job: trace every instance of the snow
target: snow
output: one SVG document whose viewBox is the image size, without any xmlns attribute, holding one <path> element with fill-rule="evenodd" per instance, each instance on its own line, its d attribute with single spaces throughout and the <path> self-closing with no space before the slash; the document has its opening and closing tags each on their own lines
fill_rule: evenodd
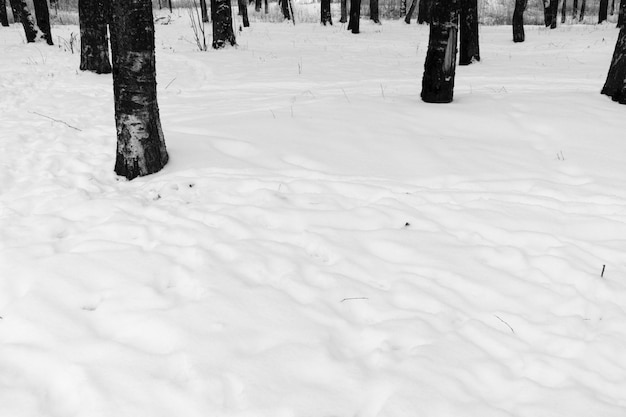
<svg viewBox="0 0 626 417">
<path fill-rule="evenodd" d="M 128 182 L 114 175 L 115 138 L 111 76 L 78 72 L 79 56 L 63 48 L 24 44 L 21 29 L 14 25 L 0 33 L 0 417 L 162 417 L 169 416 L 303 417 L 508 416 L 531 417 L 624 416 L 626 412 L 626 176 L 623 107 L 599 94 L 618 34 L 612 25 L 563 26 L 553 31 L 527 26 L 525 44 L 512 44 L 510 27 L 481 27 L 482 62 L 457 69 L 455 101 L 448 105 L 425 104 L 419 98 L 428 28 L 390 20 L 379 26 L 364 21 L 358 37 L 338 25 L 256 23 L 238 34 L 238 48 L 198 53 L 187 17 L 175 15 L 171 24 L 156 26 L 160 114 L 171 161 L 162 172 Z M 56 26 L 52 33 L 67 40 L 76 26 Z"/>
</svg>

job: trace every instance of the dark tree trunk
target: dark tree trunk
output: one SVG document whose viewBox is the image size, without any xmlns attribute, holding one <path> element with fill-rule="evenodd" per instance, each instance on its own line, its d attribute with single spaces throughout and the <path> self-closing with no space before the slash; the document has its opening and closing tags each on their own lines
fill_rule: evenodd
<svg viewBox="0 0 626 417">
<path fill-rule="evenodd" d="M 20 14 L 20 9 L 19 0 L 9 0 L 11 9 L 12 11 L 13 19 L 14 23 L 21 23 Z"/>
<path fill-rule="evenodd" d="M 283 15 L 284 19 L 288 20 L 292 19 L 291 18 L 289 7 L 288 0 L 280 0 L 281 8 Z"/>
<path fill-rule="evenodd" d="M 517 43 L 524 42 L 525 38 L 524 26 L 523 19 L 524 12 L 526 8 L 528 0 L 515 0 L 515 8 L 513 14 L 512 22 L 513 30 L 513 41 Z"/>
<path fill-rule="evenodd" d="M 112 0 L 111 40 L 113 63 L 113 79 L 117 136 L 117 152 L 115 171 L 118 175 L 131 179 L 160 171 L 168 161 L 168 156 L 161 126 L 157 101 L 155 58 L 154 27 L 151 0 Z"/>
<path fill-rule="evenodd" d="M 461 7 L 459 20 L 460 30 L 459 65 L 468 65 L 475 61 L 480 61 L 479 41 L 478 20 L 478 7 L 477 0 L 461 0 Z"/>
<path fill-rule="evenodd" d="M 615 13 L 615 0 L 612 0 L 611 3 L 610 8 L 610 12 L 609 12 L 612 17 Z"/>
<path fill-rule="evenodd" d="M 578 0 L 573 0 L 572 5 L 572 19 L 574 22 L 577 18 L 578 6 Z"/>
<path fill-rule="evenodd" d="M 332 25 L 331 1 L 332 0 L 321 0 L 321 23 L 324 25 L 328 24 Z"/>
<path fill-rule="evenodd" d="M 168 0 L 168 6 L 171 14 L 173 12 L 172 3 L 172 1 L 170 0 Z"/>
<path fill-rule="evenodd" d="M 543 0 L 544 8 L 544 14 L 545 26 L 553 29 L 557 27 L 558 5 L 558 0 Z"/>
<path fill-rule="evenodd" d="M 262 0 L 255 0 L 255 10 L 256 12 L 260 12 L 262 8 Z"/>
<path fill-rule="evenodd" d="M 600 0 L 599 6 L 598 19 L 598 23 L 601 23 L 607 20 L 608 8 L 608 0 Z"/>
<path fill-rule="evenodd" d="M 232 25 L 232 13 L 230 0 L 211 0 L 211 15 L 213 34 L 212 48 L 219 49 L 225 47 L 227 43 L 232 46 L 236 45 L 236 41 Z"/>
<path fill-rule="evenodd" d="M 410 21 L 417 5 L 420 0 L 413 0 L 408 11 L 406 14 L 405 18 L 405 22 L 410 25 Z M 423 2 L 426 0 L 421 0 Z"/>
<path fill-rule="evenodd" d="M 352 31 L 353 34 L 358 34 L 359 32 L 360 14 L 360 10 L 361 0 L 350 0 L 350 17 L 347 29 Z"/>
<path fill-rule="evenodd" d="M 428 49 L 425 62 L 421 96 L 422 100 L 429 103 L 448 103 L 453 100 L 457 47 L 457 38 L 460 4 L 461 0 L 434 0 L 432 9 Z"/>
<path fill-rule="evenodd" d="M 238 0 L 238 9 L 239 15 L 243 16 L 242 17 L 243 25 L 245 27 L 249 27 L 250 25 L 248 16 L 247 5 L 247 1 L 245 0 Z"/>
<path fill-rule="evenodd" d="M 269 12 L 268 0 L 264 0 L 264 13 L 266 14 L 270 13 Z"/>
<path fill-rule="evenodd" d="M 402 16 L 406 16 L 407 8 L 407 0 L 401 0 L 400 5 L 400 15 Z"/>
<path fill-rule="evenodd" d="M 563 25 L 566 21 L 566 8 L 567 0 L 563 0 L 562 2 L 561 15 L 561 22 Z"/>
<path fill-rule="evenodd" d="M 87 71 L 91 71 L 99 74 L 104 73 L 111 73 L 112 69 L 109 60 L 109 43 L 107 31 L 107 21 L 108 11 L 105 4 L 105 0 L 79 0 L 78 5 L 81 46 L 81 55 L 80 70 Z"/>
<path fill-rule="evenodd" d="M 379 1 L 377 0 L 370 0 L 370 19 L 374 22 L 379 24 L 380 23 L 379 14 Z"/>
<path fill-rule="evenodd" d="M 34 8 L 36 19 L 37 25 L 43 34 L 43 36 L 46 41 L 48 45 L 53 45 L 52 35 L 51 34 L 50 17 L 48 4 L 47 0 L 33 0 Z"/>
<path fill-rule="evenodd" d="M 419 24 L 426 23 L 430 23 L 431 19 L 431 13 L 432 7 L 434 0 L 420 0 L 418 10 L 418 17 L 417 19 Z"/>
<path fill-rule="evenodd" d="M 341 12 L 340 23 L 346 23 L 347 21 L 347 0 L 340 0 L 341 4 L 340 2 Z"/>
<path fill-rule="evenodd" d="M 31 43 L 36 41 L 38 32 L 36 27 L 35 22 L 26 3 L 26 0 L 16 0 L 16 5 L 18 8 L 18 15 L 24 29 L 27 42 Z"/>
<path fill-rule="evenodd" d="M 626 0 L 620 0 L 619 7 L 618 16 L 617 27 L 619 28 L 624 27 L 624 25 L 626 17 Z"/>
<path fill-rule="evenodd" d="M 0 24 L 3 26 L 9 26 L 8 17 L 6 6 L 6 0 L 0 0 Z"/>
<path fill-rule="evenodd" d="M 626 27 L 622 27 L 619 33 L 616 45 L 610 66 L 606 81 L 602 90 L 601 93 L 606 95 L 612 98 L 612 100 L 617 101 L 621 104 L 626 104 Z"/>
<path fill-rule="evenodd" d="M 201 16 L 202 22 L 206 22 L 205 23 L 209 22 L 209 17 L 206 0 L 200 0 Z M 196 6 L 194 5 L 194 7 L 198 7 Z"/>
<path fill-rule="evenodd" d="M 586 8 L 586 0 L 582 0 L 581 2 L 581 6 L 580 13 L 579 22 L 581 22 L 584 20 Z"/>
</svg>

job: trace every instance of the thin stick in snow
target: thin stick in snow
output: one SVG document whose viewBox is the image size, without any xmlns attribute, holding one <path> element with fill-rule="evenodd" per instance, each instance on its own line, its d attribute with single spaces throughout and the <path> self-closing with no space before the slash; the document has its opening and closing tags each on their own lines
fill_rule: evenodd
<svg viewBox="0 0 626 417">
<path fill-rule="evenodd" d="M 65 122 L 65 121 L 53 118 L 37 112 L 29 111 L 29 113 L 37 115 L 48 119 L 58 123 L 61 123 L 67 126 L 72 129 L 79 131 L 83 131 L 82 130 Z"/>
<path fill-rule="evenodd" d="M 603 265 L 602 271 L 601 273 L 601 277 L 602 279 L 605 271 L 605 266 L 607 265 Z"/>
<path fill-rule="evenodd" d="M 514 335 L 515 333 L 515 332 L 513 328 L 505 321 L 497 315 L 493 315 L 498 319 L 508 327 L 509 327 L 509 328 Z"/>
<path fill-rule="evenodd" d="M 341 300 L 342 303 L 346 301 L 357 300 L 368 300 L 368 298 L 366 297 L 351 297 L 349 298 L 345 298 Z"/>
</svg>

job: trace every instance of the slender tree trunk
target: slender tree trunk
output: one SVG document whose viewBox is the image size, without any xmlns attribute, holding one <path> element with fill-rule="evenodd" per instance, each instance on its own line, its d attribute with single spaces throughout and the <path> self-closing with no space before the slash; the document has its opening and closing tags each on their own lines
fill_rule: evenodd
<svg viewBox="0 0 626 417">
<path fill-rule="evenodd" d="M 418 15 L 417 19 L 420 24 L 426 23 L 430 23 L 431 19 L 431 12 L 433 4 L 435 0 L 419 0 Z"/>
<path fill-rule="evenodd" d="M 290 14 L 288 0 L 280 0 L 281 5 L 281 9 L 283 14 L 284 19 L 289 20 L 291 19 L 291 15 Z"/>
<path fill-rule="evenodd" d="M 361 0 L 350 0 L 350 17 L 347 29 L 352 31 L 353 34 L 358 34 L 359 32 L 360 14 L 360 10 Z"/>
<path fill-rule="evenodd" d="M 238 9 L 239 15 L 243 16 L 242 17 L 243 25 L 245 27 L 249 27 L 250 25 L 248 16 L 247 5 L 247 1 L 245 0 L 238 0 Z"/>
<path fill-rule="evenodd" d="M 524 42 L 525 38 L 524 26 L 523 19 L 524 12 L 527 6 L 527 0 L 515 0 L 515 8 L 513 14 L 512 22 L 513 30 L 513 41 L 517 43 Z"/>
<path fill-rule="evenodd" d="M 113 63 L 113 79 L 116 123 L 117 131 L 117 151 L 115 171 L 118 175 L 131 179 L 160 171 L 169 160 L 160 121 L 157 99 L 154 42 L 154 27 L 151 0 L 112 0 L 111 40 Z"/>
<path fill-rule="evenodd" d="M 371 20 L 376 23 L 380 24 L 379 13 L 379 1 L 377 0 L 370 0 L 370 20 Z"/>
<path fill-rule="evenodd" d="M 36 19 L 37 25 L 43 34 L 43 36 L 46 41 L 48 45 L 53 45 L 50 22 L 50 17 L 48 4 L 47 0 L 33 0 L 34 8 Z"/>
<path fill-rule="evenodd" d="M 168 0 L 168 6 L 171 14 L 173 11 L 172 4 L 172 0 Z"/>
<path fill-rule="evenodd" d="M 447 103 L 453 100 L 457 47 L 457 40 L 460 0 L 435 0 L 433 4 L 431 18 L 428 50 L 426 56 L 421 95 L 422 100 L 429 103 Z"/>
<path fill-rule="evenodd" d="M 346 23 L 347 21 L 347 0 L 340 0 L 341 13 L 340 22 L 341 23 Z"/>
<path fill-rule="evenodd" d="M 617 101 L 621 104 L 626 104 L 626 27 L 621 27 L 608 73 L 607 78 L 601 93 L 606 95 L 612 98 L 612 100 Z"/>
<path fill-rule="evenodd" d="M 412 0 L 410 7 L 405 17 L 405 23 L 410 24 L 410 21 L 417 5 L 420 0 Z M 424 2 L 426 0 L 421 0 L 421 2 Z"/>
<path fill-rule="evenodd" d="M 87 71 L 91 71 L 99 74 L 104 73 L 111 73 L 112 69 L 109 60 L 109 43 L 107 31 L 107 20 L 108 12 L 105 5 L 105 0 L 79 0 L 78 5 L 81 48 L 81 55 L 80 70 Z"/>
<path fill-rule="evenodd" d="M 581 6 L 580 13 L 579 22 L 581 22 L 584 20 L 586 8 L 586 0 L 582 0 L 581 2 Z"/>
<path fill-rule="evenodd" d="M 608 0 L 600 0 L 599 6 L 598 19 L 598 23 L 601 23 L 607 20 L 608 8 Z"/>
<path fill-rule="evenodd" d="M 620 0 L 619 7 L 618 16 L 617 27 L 619 28 L 624 27 L 624 25 L 626 18 L 626 0 Z"/>
<path fill-rule="evenodd" d="M 35 25 L 35 21 L 27 5 L 26 0 L 16 0 L 16 4 L 18 8 L 18 15 L 24 29 L 27 42 L 31 43 L 36 41 L 38 33 L 37 29 Z"/>
<path fill-rule="evenodd" d="M 461 0 L 461 5 L 459 21 L 460 28 L 459 65 L 468 65 L 476 61 L 480 61 L 479 39 L 478 22 L 478 7 L 477 0 Z"/>
<path fill-rule="evenodd" d="M 401 0 L 400 5 L 400 15 L 402 16 L 406 16 L 407 8 L 407 0 Z"/>
<path fill-rule="evenodd" d="M 262 8 L 262 0 L 255 0 L 255 10 L 256 12 L 260 12 Z"/>
<path fill-rule="evenodd" d="M 6 6 L 6 0 L 0 0 L 0 24 L 5 27 L 9 26 L 8 17 Z"/>
<path fill-rule="evenodd" d="M 577 18 L 578 6 L 578 0 L 573 0 L 572 5 L 572 19 L 574 22 Z"/>
<path fill-rule="evenodd" d="M 12 11 L 13 19 L 14 23 L 21 23 L 20 13 L 20 9 L 19 0 L 9 0 L 10 6 Z"/>
<path fill-rule="evenodd" d="M 206 0 L 200 0 L 201 16 L 202 22 L 206 22 L 205 23 L 209 22 L 209 17 L 207 5 Z"/>
<path fill-rule="evenodd" d="M 544 8 L 544 12 L 545 26 L 553 29 L 557 27 L 558 5 L 558 0 L 543 0 Z"/>
<path fill-rule="evenodd" d="M 562 0 L 561 13 L 561 22 L 563 25 L 566 21 L 566 8 L 567 0 Z"/>
<path fill-rule="evenodd" d="M 213 38 L 212 47 L 215 49 L 219 49 L 225 47 L 227 43 L 232 46 L 236 45 L 236 41 L 232 25 L 232 13 L 230 0 L 211 0 L 211 16 L 213 32 Z"/>
<path fill-rule="evenodd" d="M 610 11 L 611 12 L 609 12 L 612 17 L 615 13 L 615 0 L 611 0 Z"/>
<path fill-rule="evenodd" d="M 325 27 L 327 23 L 331 25 L 332 25 L 331 1 L 332 0 L 321 0 L 321 22 Z"/>
<path fill-rule="evenodd" d="M 268 0 L 264 0 L 264 13 L 266 14 L 270 13 L 269 12 Z"/>
</svg>

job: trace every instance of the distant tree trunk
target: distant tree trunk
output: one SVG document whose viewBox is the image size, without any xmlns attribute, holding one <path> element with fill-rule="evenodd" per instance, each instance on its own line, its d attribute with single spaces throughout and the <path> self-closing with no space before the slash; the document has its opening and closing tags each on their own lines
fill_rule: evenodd
<svg viewBox="0 0 626 417">
<path fill-rule="evenodd" d="M 410 24 L 410 21 L 417 5 L 420 0 L 413 0 L 408 11 L 406 14 L 405 19 L 405 23 Z M 421 0 L 423 2 L 426 0 Z"/>
<path fill-rule="evenodd" d="M 213 34 L 212 48 L 219 49 L 225 47 L 227 43 L 232 46 L 236 45 L 236 40 L 232 24 L 232 13 L 230 0 L 211 0 L 211 15 Z"/>
<path fill-rule="evenodd" d="M 420 0 L 418 10 L 418 17 L 417 19 L 419 24 L 426 23 L 430 23 L 431 19 L 431 11 L 434 0 Z"/>
<path fill-rule="evenodd" d="M 579 22 L 581 22 L 584 20 L 586 8 L 586 0 L 582 0 L 581 2 L 581 6 L 580 13 Z"/>
<path fill-rule="evenodd" d="M 48 45 L 53 45 L 52 35 L 51 34 L 50 17 L 48 4 L 47 0 L 33 0 L 34 9 L 36 18 L 37 25 L 42 33 L 44 38 Z"/>
<path fill-rule="evenodd" d="M 168 4 L 170 12 L 171 14 L 173 11 L 172 4 L 172 0 L 168 0 Z"/>
<path fill-rule="evenodd" d="M 602 90 L 601 93 L 606 95 L 612 98 L 612 100 L 617 101 L 621 104 L 626 104 L 626 27 L 621 27 L 616 44 L 606 81 Z"/>
<path fill-rule="evenodd" d="M 619 28 L 624 27 L 624 23 L 626 22 L 626 0 L 620 0 L 619 7 L 618 16 L 617 27 Z"/>
<path fill-rule="evenodd" d="M 269 12 L 268 0 L 264 0 L 264 13 L 266 14 L 270 13 Z"/>
<path fill-rule="evenodd" d="M 376 23 L 380 24 L 379 13 L 379 1 L 377 0 L 370 0 L 370 20 L 371 20 Z"/>
<path fill-rule="evenodd" d="M 351 0 L 350 5 L 350 17 L 347 29 L 352 31 L 353 34 L 358 34 L 359 32 L 360 14 L 360 10 L 361 0 Z"/>
<path fill-rule="evenodd" d="M 461 0 L 461 4 L 459 21 L 460 29 L 459 65 L 468 65 L 475 61 L 480 61 L 479 41 L 478 20 L 478 7 L 477 0 Z"/>
<path fill-rule="evenodd" d="M 18 15 L 24 29 L 27 42 L 30 43 L 35 42 L 37 37 L 38 32 L 36 27 L 35 22 L 25 0 L 16 0 L 16 5 L 18 9 L 17 15 Z"/>
<path fill-rule="evenodd" d="M 401 0 L 400 5 L 400 15 L 402 16 L 406 16 L 407 8 L 407 0 Z"/>
<path fill-rule="evenodd" d="M 340 23 L 346 23 L 347 21 L 347 0 L 340 0 L 340 6 L 341 10 Z"/>
<path fill-rule="evenodd" d="M 168 161 L 168 156 L 161 126 L 157 98 L 156 84 L 154 27 L 151 0 L 112 0 L 111 44 L 112 48 L 114 97 L 117 134 L 117 151 L 115 171 L 118 175 L 131 179 L 160 171 Z"/>
<path fill-rule="evenodd" d="M 327 23 L 331 25 L 332 25 L 331 1 L 332 0 L 321 0 L 321 22 L 325 27 Z"/>
<path fill-rule="evenodd" d="M 6 6 L 6 0 L 0 0 L 0 24 L 5 27 L 9 26 L 8 17 Z"/>
<path fill-rule="evenodd" d="M 578 4 L 578 0 L 573 0 L 572 5 L 572 19 L 574 22 L 577 18 Z"/>
<path fill-rule="evenodd" d="M 515 0 L 515 8 L 513 14 L 512 22 L 513 30 L 513 41 L 517 43 L 524 42 L 525 38 L 524 26 L 523 19 L 524 12 L 527 6 L 527 0 Z"/>
<path fill-rule="evenodd" d="M 601 23 L 607 20 L 608 8 L 608 0 L 600 0 L 599 6 L 598 19 L 598 23 Z"/>
<path fill-rule="evenodd" d="M 206 0 L 200 0 L 201 16 L 202 22 L 206 22 L 205 23 L 209 22 L 209 18 L 208 11 L 207 7 Z M 198 6 L 193 5 L 196 7 Z"/>
<path fill-rule="evenodd" d="M 19 0 L 9 0 L 10 6 L 12 11 L 13 19 L 14 23 L 21 23 L 20 14 L 20 9 Z"/>
<path fill-rule="evenodd" d="M 81 55 L 80 70 L 87 71 L 91 71 L 99 74 L 104 73 L 111 73 L 112 69 L 109 60 L 109 43 L 107 31 L 107 19 L 108 13 L 103 0 L 78 0 L 78 6 L 81 48 Z"/>
<path fill-rule="evenodd" d="M 247 1 L 245 0 L 238 0 L 238 9 L 239 15 L 243 16 L 242 17 L 243 25 L 245 27 L 249 27 L 250 25 L 248 16 L 247 5 Z"/>
<path fill-rule="evenodd" d="M 283 15 L 284 19 L 288 20 L 292 19 L 291 18 L 289 7 L 288 0 L 280 0 L 281 8 Z"/>
<path fill-rule="evenodd" d="M 255 0 L 255 10 L 256 12 L 260 12 L 262 8 L 262 0 Z"/>
<path fill-rule="evenodd" d="M 615 13 L 615 0 L 612 0 L 611 3 L 610 8 L 610 12 L 609 12 L 612 17 Z"/>
<path fill-rule="evenodd" d="M 431 17 L 428 49 L 425 62 L 425 67 L 423 76 L 421 97 L 424 102 L 433 103 L 448 103 L 453 100 L 453 96 L 457 50 L 457 40 L 460 0 L 434 0 L 431 12 Z"/>
<path fill-rule="evenodd" d="M 557 27 L 558 5 L 558 0 L 543 0 L 544 8 L 544 14 L 545 26 L 553 29 Z"/>
<path fill-rule="evenodd" d="M 567 0 L 562 0 L 561 13 L 561 22 L 563 25 L 566 21 L 566 6 Z"/>
</svg>

